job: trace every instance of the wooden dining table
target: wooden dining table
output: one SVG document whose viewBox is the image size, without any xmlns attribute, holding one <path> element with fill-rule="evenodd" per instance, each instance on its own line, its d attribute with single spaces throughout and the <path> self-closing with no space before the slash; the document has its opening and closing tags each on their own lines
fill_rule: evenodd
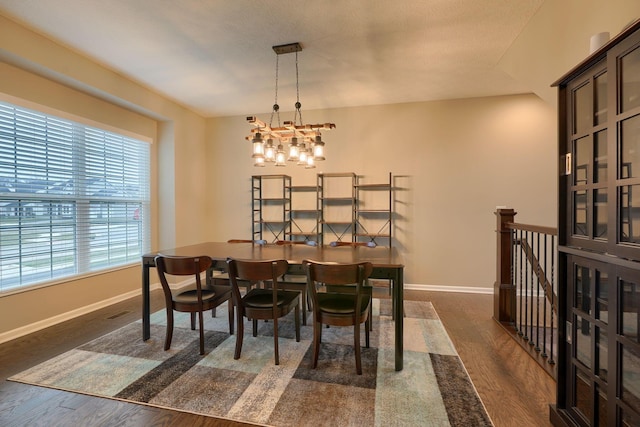
<svg viewBox="0 0 640 427">
<path fill-rule="evenodd" d="M 250 243 L 209 242 L 182 247 L 162 250 L 142 255 L 142 316 L 143 340 L 148 340 L 150 336 L 150 268 L 155 266 L 155 257 L 160 254 L 174 256 L 196 256 L 207 255 L 218 263 L 224 262 L 228 257 L 247 260 L 286 259 L 289 263 L 289 274 L 304 274 L 303 265 L 303 260 L 311 260 L 325 262 L 354 263 L 366 261 L 372 263 L 373 271 L 370 278 L 381 279 L 388 279 L 393 281 L 393 308 L 395 327 L 395 368 L 397 372 L 403 369 L 403 280 L 404 264 L 396 247 L 354 247 L 342 246 L 338 247 L 298 245 L 261 245 Z"/>
</svg>

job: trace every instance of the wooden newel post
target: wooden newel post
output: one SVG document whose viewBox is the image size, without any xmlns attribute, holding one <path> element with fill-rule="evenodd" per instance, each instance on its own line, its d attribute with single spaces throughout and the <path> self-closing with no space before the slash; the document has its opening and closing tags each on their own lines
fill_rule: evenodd
<svg viewBox="0 0 640 427">
<path fill-rule="evenodd" d="M 511 275 L 512 270 L 511 266 L 512 254 L 511 230 L 505 226 L 508 223 L 513 223 L 516 213 L 513 209 L 505 208 L 497 208 L 495 213 L 497 218 L 497 224 L 496 235 L 497 233 L 496 281 L 494 284 L 494 319 L 500 322 L 512 322 L 514 314 L 513 311 L 513 302 L 516 297 Z"/>
</svg>

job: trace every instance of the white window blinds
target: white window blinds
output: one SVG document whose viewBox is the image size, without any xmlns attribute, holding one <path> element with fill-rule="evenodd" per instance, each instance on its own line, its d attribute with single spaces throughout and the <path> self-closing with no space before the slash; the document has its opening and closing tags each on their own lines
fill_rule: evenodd
<svg viewBox="0 0 640 427">
<path fill-rule="evenodd" d="M 0 102 L 0 293 L 13 291 L 22 287 L 140 261 L 141 255 L 149 250 L 149 144 L 121 135 L 12 105 Z"/>
</svg>

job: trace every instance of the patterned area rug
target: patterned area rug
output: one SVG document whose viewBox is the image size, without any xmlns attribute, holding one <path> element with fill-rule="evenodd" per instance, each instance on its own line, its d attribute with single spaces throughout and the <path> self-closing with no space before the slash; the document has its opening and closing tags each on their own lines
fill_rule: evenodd
<svg viewBox="0 0 640 427">
<path fill-rule="evenodd" d="M 323 341 L 317 369 L 310 369 L 312 346 L 312 326 L 302 326 L 300 343 L 295 342 L 292 316 L 279 321 L 280 366 L 274 365 L 272 323 L 260 322 L 258 337 L 252 337 L 250 322 L 246 324 L 241 359 L 233 360 L 235 337 L 229 335 L 226 309 L 219 307 L 216 319 L 205 315 L 206 340 L 204 357 L 199 355 L 197 331 L 191 331 L 189 317 L 178 312 L 171 349 L 164 352 L 165 310 L 154 313 L 151 318 L 151 340 L 142 342 L 140 321 L 133 323 L 10 378 L 19 382 L 262 425 L 281 426 L 492 426 L 491 422 L 473 385 L 432 305 L 427 302 L 405 301 L 404 368 L 401 372 L 394 371 L 394 324 L 390 316 L 390 301 L 375 299 L 371 347 L 362 349 L 363 376 L 356 375 L 352 341 L 352 328 L 333 327 L 323 330 Z"/>
</svg>

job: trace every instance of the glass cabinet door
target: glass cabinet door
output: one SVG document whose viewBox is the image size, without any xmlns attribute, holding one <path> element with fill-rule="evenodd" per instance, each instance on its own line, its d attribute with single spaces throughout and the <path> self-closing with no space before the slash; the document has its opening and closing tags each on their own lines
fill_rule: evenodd
<svg viewBox="0 0 640 427">
<path fill-rule="evenodd" d="M 607 188 L 609 171 L 607 122 L 608 114 L 608 79 L 604 61 L 600 65 L 576 81 L 570 89 L 571 116 L 568 128 L 571 134 L 570 147 L 572 172 L 569 187 L 571 206 L 569 218 L 570 241 L 582 247 L 596 248 L 606 246 L 609 227 L 609 193 Z"/>
<path fill-rule="evenodd" d="M 561 296 L 565 299 L 558 316 L 563 323 L 564 342 L 559 345 L 559 360 L 563 368 L 558 376 L 558 407 L 574 424 L 587 427 L 608 426 L 640 426 L 640 22 L 617 40 L 612 40 L 603 56 L 588 58 L 583 67 L 579 66 L 561 83 L 560 123 L 562 138 L 559 145 L 561 165 L 565 165 L 559 186 L 560 194 L 559 212 L 563 219 L 559 224 L 559 255 Z"/>
<path fill-rule="evenodd" d="M 636 47 L 618 58 L 617 64 L 619 68 L 619 85 L 620 98 L 616 117 L 618 125 L 617 145 L 619 152 L 618 174 L 619 184 L 617 190 L 620 204 L 619 219 L 620 225 L 617 240 L 622 243 L 640 244 L 640 47 Z"/>
<path fill-rule="evenodd" d="M 567 318 L 568 352 L 570 356 L 569 373 L 571 380 L 568 392 L 569 406 L 575 417 L 584 421 L 586 425 L 607 425 L 608 410 L 607 405 L 607 392 L 609 377 L 609 352 L 610 318 L 608 309 L 611 289 L 609 281 L 610 280 L 609 265 L 578 257 L 571 257 L 569 261 L 570 269 L 569 279 L 574 293 L 568 296 L 571 309 Z"/>
</svg>

